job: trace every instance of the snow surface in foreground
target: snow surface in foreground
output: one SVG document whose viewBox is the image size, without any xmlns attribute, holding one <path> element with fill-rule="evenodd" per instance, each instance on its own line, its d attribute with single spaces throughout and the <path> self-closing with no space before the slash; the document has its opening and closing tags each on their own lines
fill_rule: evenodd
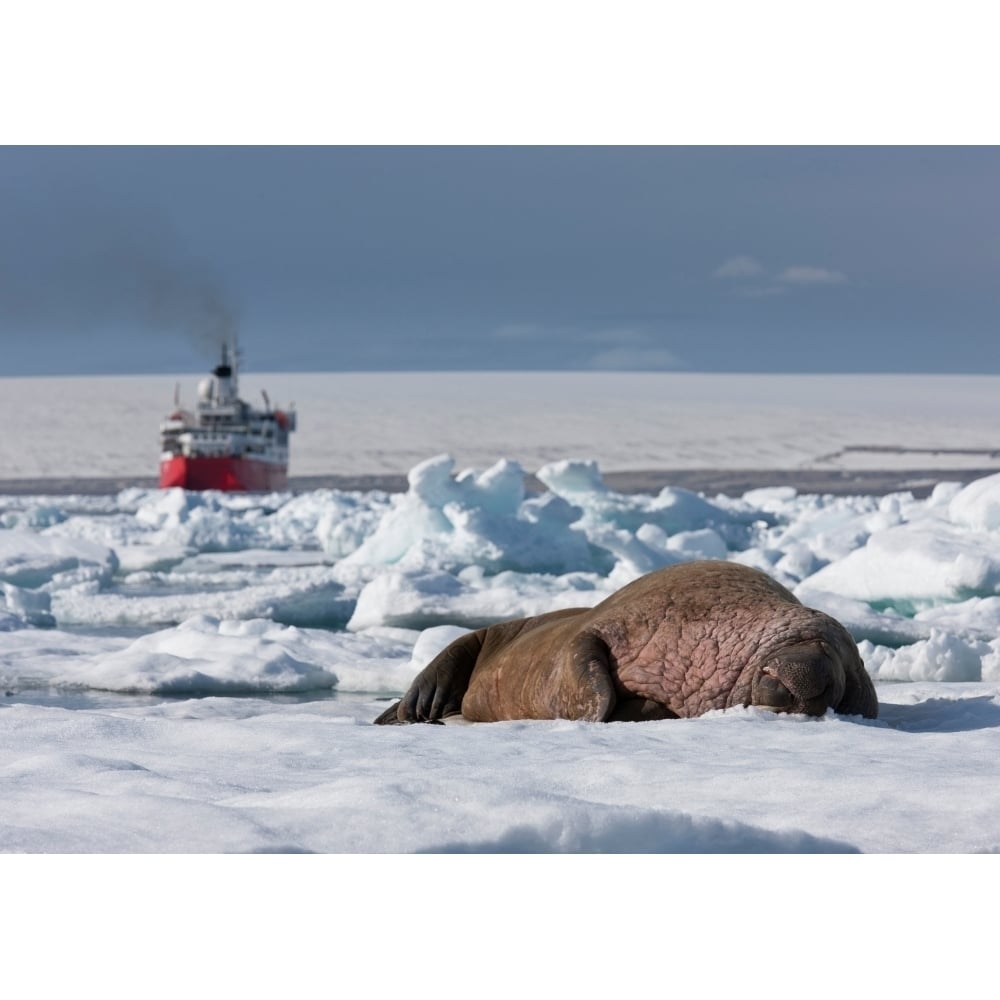
<svg viewBox="0 0 1000 1000">
<path fill-rule="evenodd" d="M 256 496 L 128 490 L 113 497 L 0 497 L 0 795 L 0 851 L 976 851 L 1000 849 L 1000 797 L 995 792 L 1000 729 L 1000 477 L 939 485 L 929 498 L 800 496 L 788 488 L 756 490 L 734 499 L 665 489 L 655 496 L 625 496 L 606 489 L 594 462 L 553 462 L 536 471 L 547 492 L 527 497 L 521 467 L 510 461 L 456 475 L 452 460 L 442 455 L 413 467 L 406 495 L 315 493 Z M 695 558 L 725 558 L 760 567 L 847 626 L 857 638 L 883 705 L 879 720 L 800 719 L 745 709 L 687 721 L 599 726 L 566 722 L 515 722 L 484 726 L 377 728 L 368 723 L 434 654 L 466 627 L 567 606 L 591 606 L 644 572 Z"/>
<path fill-rule="evenodd" d="M 872 723 L 829 716 L 813 721 L 745 709 L 670 723 L 511 722 L 480 726 L 372 727 L 369 721 L 384 703 L 363 699 L 281 703 L 253 699 L 213 698 L 76 710 L 17 703 L 2 712 L 6 746 L 0 753 L 4 806 L 0 850 L 80 852 L 421 851 L 709 852 L 1000 851 L 1000 797 L 996 793 L 1000 685 L 905 685 L 879 687 L 884 718 Z"/>
</svg>

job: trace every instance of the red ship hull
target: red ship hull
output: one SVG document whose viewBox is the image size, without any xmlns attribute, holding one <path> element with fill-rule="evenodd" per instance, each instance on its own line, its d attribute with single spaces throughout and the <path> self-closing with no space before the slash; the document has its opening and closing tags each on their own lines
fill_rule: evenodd
<svg viewBox="0 0 1000 1000">
<path fill-rule="evenodd" d="M 283 465 L 236 457 L 192 457 L 177 456 L 161 461 L 159 486 L 163 488 L 178 487 L 189 490 L 208 490 L 266 492 L 287 489 L 287 469 Z"/>
</svg>

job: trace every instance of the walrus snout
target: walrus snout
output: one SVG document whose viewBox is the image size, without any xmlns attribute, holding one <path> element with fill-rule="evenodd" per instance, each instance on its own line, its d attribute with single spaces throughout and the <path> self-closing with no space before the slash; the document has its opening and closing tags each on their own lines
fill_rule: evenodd
<svg viewBox="0 0 1000 1000">
<path fill-rule="evenodd" d="M 810 641 L 787 647 L 769 659 L 754 680 L 751 693 L 751 704 L 781 712 L 793 712 L 816 716 L 823 715 L 827 709 L 838 705 L 844 694 L 845 682 L 844 670 L 828 646 L 821 641 Z"/>
</svg>

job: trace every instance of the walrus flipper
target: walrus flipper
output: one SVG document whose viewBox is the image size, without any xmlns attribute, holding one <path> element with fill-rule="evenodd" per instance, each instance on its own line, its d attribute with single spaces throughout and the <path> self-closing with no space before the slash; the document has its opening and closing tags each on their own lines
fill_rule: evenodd
<svg viewBox="0 0 1000 1000">
<path fill-rule="evenodd" d="M 649 721 L 678 718 L 676 714 L 665 706 L 643 697 L 624 697 L 614 689 L 607 644 L 595 634 L 583 633 L 573 643 L 569 684 L 563 682 L 560 686 L 557 717 L 594 721 Z"/>
<path fill-rule="evenodd" d="M 597 636 L 586 632 L 579 635 L 573 640 L 567 665 L 559 674 L 557 687 L 550 705 L 553 710 L 553 717 L 594 722 L 607 721 L 615 708 L 616 698 L 609 665 L 607 644 Z"/>
<path fill-rule="evenodd" d="M 439 722 L 447 715 L 458 714 L 482 645 L 485 628 L 463 636 L 453 642 L 434 658 L 414 680 L 403 698 L 376 719 L 375 724 L 381 725 L 420 722 Z"/>
<path fill-rule="evenodd" d="M 401 702 L 398 701 L 394 703 L 372 722 L 376 725 L 403 725 L 407 723 L 400 720 L 397 714 Z"/>
</svg>

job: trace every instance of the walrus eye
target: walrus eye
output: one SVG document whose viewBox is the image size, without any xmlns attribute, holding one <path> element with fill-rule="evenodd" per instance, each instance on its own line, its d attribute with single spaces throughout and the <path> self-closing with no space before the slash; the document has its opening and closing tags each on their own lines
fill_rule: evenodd
<svg viewBox="0 0 1000 1000">
<path fill-rule="evenodd" d="M 756 688 L 754 703 L 760 706 L 778 709 L 791 707 L 795 702 L 795 698 L 785 685 L 765 670 L 759 678 Z"/>
</svg>

